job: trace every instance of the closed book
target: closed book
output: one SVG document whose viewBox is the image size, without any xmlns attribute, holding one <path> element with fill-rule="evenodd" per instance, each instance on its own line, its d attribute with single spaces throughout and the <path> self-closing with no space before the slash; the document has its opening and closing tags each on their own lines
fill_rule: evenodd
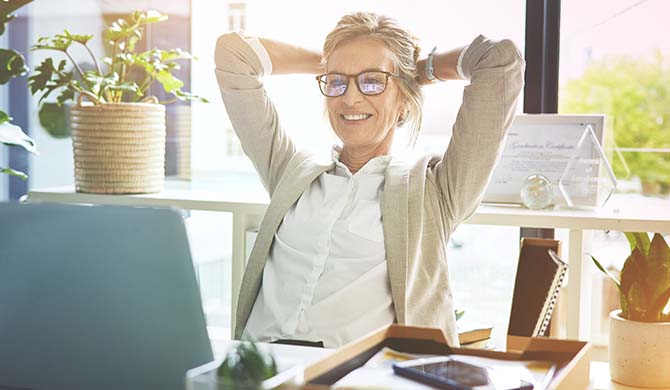
<svg viewBox="0 0 670 390">
<path fill-rule="evenodd" d="M 460 344 L 466 344 L 488 339 L 490 338 L 493 327 L 491 326 L 461 320 L 457 322 L 457 330 Z"/>
</svg>

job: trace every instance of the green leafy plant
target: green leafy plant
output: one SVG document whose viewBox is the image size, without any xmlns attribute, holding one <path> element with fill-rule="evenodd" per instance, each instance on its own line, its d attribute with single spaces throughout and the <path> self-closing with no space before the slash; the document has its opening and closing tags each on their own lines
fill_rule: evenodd
<svg viewBox="0 0 670 390">
<path fill-rule="evenodd" d="M 567 82 L 561 92 L 560 113 L 603 113 L 607 115 L 608 126 L 612 129 L 614 136 L 609 138 L 619 147 L 638 148 L 670 148 L 670 58 L 664 57 L 659 50 L 652 58 L 644 59 L 628 56 L 613 56 L 592 62 L 581 77 Z M 666 184 L 670 182 L 668 174 L 670 170 L 670 154 L 658 152 L 624 152 L 625 162 L 618 158 L 613 158 L 613 168 L 617 177 L 625 177 L 631 174 L 646 182 Z"/>
<path fill-rule="evenodd" d="M 655 233 L 650 243 L 647 233 L 627 232 L 625 234 L 631 246 L 631 253 L 626 260 L 618 278 L 603 267 L 601 263 L 591 256 L 595 265 L 615 283 L 619 291 L 622 316 L 627 319 L 646 322 L 670 322 L 670 249 L 661 234 Z"/>
<path fill-rule="evenodd" d="M 218 369 L 219 382 L 227 389 L 260 389 L 263 381 L 277 374 L 277 366 L 273 356 L 260 350 L 253 341 L 243 340 L 229 351 L 220 367 Z"/>
<path fill-rule="evenodd" d="M 5 112 L 0 109 L 0 143 L 15 146 L 20 146 L 33 153 L 37 153 L 34 141 L 21 130 L 21 128 L 10 123 L 13 119 Z M 7 84 L 12 78 L 24 76 L 28 70 L 25 64 L 24 57 L 18 52 L 12 49 L 0 48 L 0 85 Z M 11 21 L 15 17 L 12 13 L 32 0 L 0 0 L 0 36 L 4 34 L 7 23 Z M 24 180 L 28 179 L 25 173 L 6 167 L 0 166 L 0 173 L 5 174 L 14 175 Z"/>
<path fill-rule="evenodd" d="M 35 69 L 35 74 L 28 78 L 31 94 L 40 94 L 39 105 L 55 91 L 59 91 L 56 101 L 60 105 L 75 98 L 76 94 L 83 94 L 93 101 L 103 103 L 136 102 L 151 100 L 149 87 L 157 81 L 167 93 L 175 96 L 171 100 L 159 102 L 165 104 L 177 101 L 185 101 L 196 100 L 206 102 L 207 100 L 182 90 L 184 83 L 172 73 L 181 67 L 176 61 L 195 59 L 190 53 L 180 49 L 163 50 L 154 48 L 146 51 L 136 52 L 136 45 L 142 39 L 146 25 L 166 20 L 167 16 L 152 10 L 147 11 L 136 11 L 125 18 L 120 18 L 104 30 L 104 43 L 110 47 L 111 55 L 100 62 L 88 45 L 93 35 L 74 34 L 66 30 L 62 33 L 49 37 L 40 37 L 31 50 L 48 50 L 61 52 L 66 58 L 57 62 L 51 57 L 45 59 Z M 93 63 L 94 70 L 83 70 L 72 56 L 69 50 L 76 45 L 84 46 Z M 69 61 L 73 69 L 67 68 Z"/>
</svg>

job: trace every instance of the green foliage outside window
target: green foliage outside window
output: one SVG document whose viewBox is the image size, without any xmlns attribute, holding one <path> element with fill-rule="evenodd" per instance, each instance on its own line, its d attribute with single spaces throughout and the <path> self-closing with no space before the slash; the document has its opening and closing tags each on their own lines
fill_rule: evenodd
<svg viewBox="0 0 670 390">
<path fill-rule="evenodd" d="M 592 63 L 581 78 L 568 81 L 561 94 L 561 113 L 603 113 L 607 115 L 608 127 L 613 130 L 615 144 L 621 148 L 670 148 L 670 59 L 657 52 L 651 60 L 638 59 L 629 56 L 611 57 Z M 624 152 L 622 155 L 632 175 L 640 178 L 643 182 L 660 183 L 666 186 L 670 183 L 670 153 L 648 152 Z M 613 158 L 613 168 L 618 178 L 626 178 L 628 171 L 620 158 Z"/>
</svg>

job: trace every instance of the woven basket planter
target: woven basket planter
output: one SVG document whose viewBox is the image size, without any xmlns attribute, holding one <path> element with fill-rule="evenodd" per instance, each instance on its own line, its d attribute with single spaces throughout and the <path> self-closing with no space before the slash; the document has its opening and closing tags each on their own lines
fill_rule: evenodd
<svg viewBox="0 0 670 390">
<path fill-rule="evenodd" d="M 84 104 L 79 103 L 71 108 L 71 121 L 74 157 L 76 192 L 115 194 L 159 193 L 164 188 L 165 141 L 166 137 L 165 106 L 151 103 L 118 103 Z"/>
</svg>

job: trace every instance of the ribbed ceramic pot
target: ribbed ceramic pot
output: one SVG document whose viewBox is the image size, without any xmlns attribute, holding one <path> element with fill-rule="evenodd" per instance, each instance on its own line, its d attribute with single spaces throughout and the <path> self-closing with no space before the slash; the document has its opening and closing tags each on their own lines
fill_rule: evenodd
<svg viewBox="0 0 670 390">
<path fill-rule="evenodd" d="M 160 104 L 144 103 L 103 103 L 99 104 L 79 104 L 72 107 L 70 115 L 71 119 L 75 172 L 76 192 L 114 194 L 158 193 L 164 188 L 165 164 L 165 143 L 166 137 L 165 106 Z"/>
<path fill-rule="evenodd" d="M 609 320 L 610 326 L 609 359 L 610 373 L 613 381 L 630 386 L 646 388 L 670 388 L 670 322 L 662 322 L 658 323 L 633 321 L 625 319 L 620 316 L 621 310 L 611 311 Z"/>
</svg>

